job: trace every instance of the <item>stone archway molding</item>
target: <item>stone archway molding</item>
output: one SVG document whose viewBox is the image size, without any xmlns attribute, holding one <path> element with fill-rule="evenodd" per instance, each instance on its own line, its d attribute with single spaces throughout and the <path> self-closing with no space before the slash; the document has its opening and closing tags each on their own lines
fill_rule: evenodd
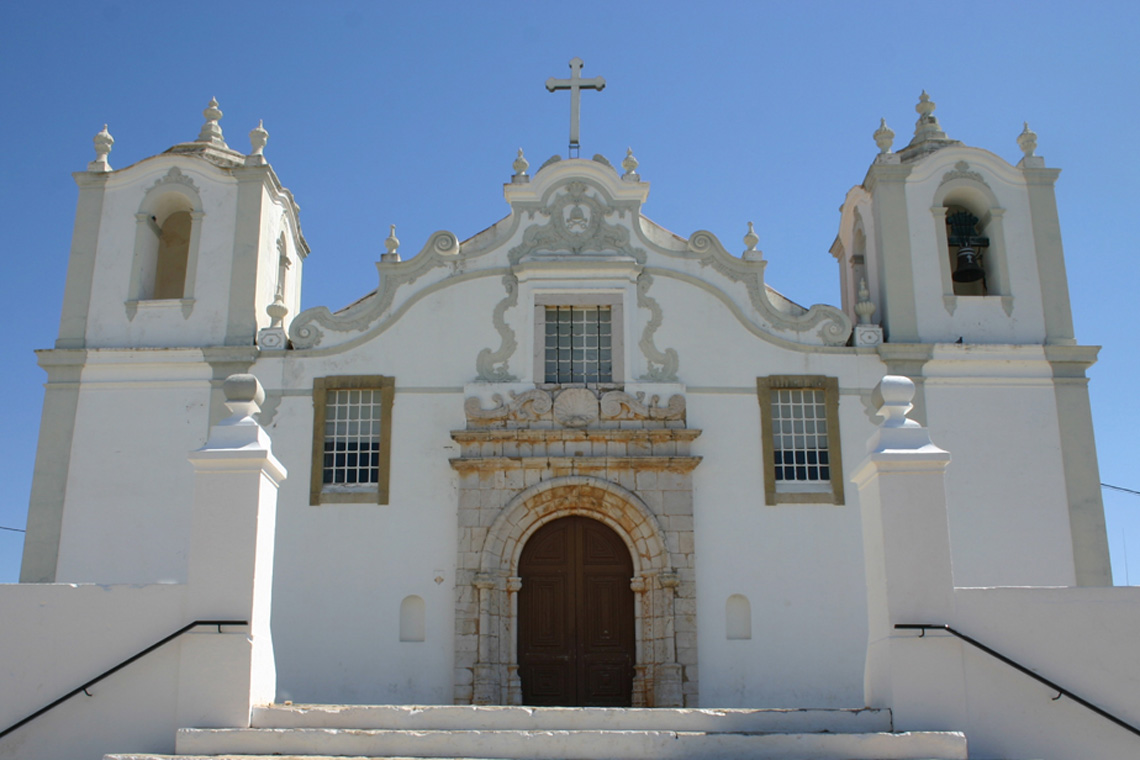
<svg viewBox="0 0 1140 760">
<path fill-rule="evenodd" d="M 566 516 L 579 515 L 598 520 L 615 531 L 625 543 L 633 559 L 634 575 L 630 580 L 635 596 L 635 627 L 636 657 L 633 691 L 633 706 L 683 706 L 682 667 L 677 661 L 675 600 L 682 578 L 670 561 L 668 534 L 654 511 L 636 494 L 611 481 L 584 475 L 569 475 L 542 481 L 519 492 L 507 501 L 486 532 L 473 581 L 478 620 L 468 627 L 477 630 L 477 659 L 473 669 L 472 700 L 475 704 L 521 704 L 521 684 L 518 674 L 517 637 L 517 592 L 522 588 L 517 566 L 525 543 L 542 525 Z"/>
<path fill-rule="evenodd" d="M 663 530 L 656 516 L 637 495 L 613 482 L 590 476 L 570 475 L 539 482 L 525 489 L 509 501 L 489 530 L 481 554 L 480 569 L 481 573 L 515 573 L 523 547 L 530 536 L 547 522 L 570 515 L 580 515 L 596 519 L 614 529 L 627 545 L 633 559 L 635 574 L 664 572 L 669 568 Z"/>
</svg>

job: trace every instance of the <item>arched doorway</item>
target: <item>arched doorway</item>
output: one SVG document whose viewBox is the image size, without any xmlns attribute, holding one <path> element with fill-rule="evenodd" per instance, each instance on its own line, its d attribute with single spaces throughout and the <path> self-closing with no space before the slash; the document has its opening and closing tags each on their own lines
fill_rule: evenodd
<svg viewBox="0 0 1140 760">
<path fill-rule="evenodd" d="M 634 596 L 631 586 L 633 563 L 625 543 L 611 528 L 596 520 L 578 515 L 553 520 L 536 531 L 524 546 L 519 563 L 521 583 L 518 600 L 518 660 L 524 705 L 588 706 L 631 706 L 635 651 Z"/>
</svg>

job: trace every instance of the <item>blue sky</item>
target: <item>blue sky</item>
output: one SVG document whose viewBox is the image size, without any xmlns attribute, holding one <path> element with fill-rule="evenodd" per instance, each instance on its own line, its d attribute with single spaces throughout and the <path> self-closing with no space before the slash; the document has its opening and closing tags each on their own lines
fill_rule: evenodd
<svg viewBox="0 0 1140 760">
<path fill-rule="evenodd" d="M 585 59 L 584 76 L 606 76 L 606 91 L 582 95 L 582 156 L 602 153 L 616 163 L 631 146 L 653 191 L 644 213 L 682 236 L 707 228 L 734 250 L 752 220 L 768 260 L 767 281 L 800 303 L 839 303 L 837 272 L 828 250 L 838 228 L 838 206 L 877 153 L 871 134 L 884 116 L 903 146 L 912 133 L 917 95 L 926 88 L 948 135 L 1017 162 L 1016 137 L 1026 119 L 1039 136 L 1038 154 L 1063 171 L 1057 189 L 1078 340 L 1105 347 L 1089 377 L 1102 481 L 1140 491 L 1135 432 L 1139 423 L 1136 290 L 1140 278 L 1135 232 L 1140 190 L 1135 132 L 1140 128 L 1139 3 L 884 3 L 478 2 L 173 3 L 92 1 L 0 4 L 4 155 L 0 180 L 0 247 L 7 270 L 0 283 L 7 320 L 0 406 L 7 429 L 0 442 L 0 526 L 24 528 L 44 379 L 32 352 L 54 344 L 77 192 L 69 175 L 94 158 L 91 137 L 107 122 L 116 142 L 109 162 L 119 169 L 197 135 L 208 99 L 217 96 L 229 145 L 248 151 L 248 133 L 262 118 L 271 136 L 265 154 L 302 206 L 301 223 L 313 251 L 305 267 L 304 305 L 344 306 L 370 289 L 389 223 L 396 223 L 404 252 L 414 252 L 438 228 L 467 238 L 506 215 L 501 189 L 519 146 L 535 166 L 566 149 L 568 96 L 543 89 L 548 76 L 567 76 L 570 57 Z M 1116 581 L 1140 583 L 1140 496 L 1104 491 Z M 23 534 L 0 530 L 0 583 L 17 578 Z"/>
</svg>

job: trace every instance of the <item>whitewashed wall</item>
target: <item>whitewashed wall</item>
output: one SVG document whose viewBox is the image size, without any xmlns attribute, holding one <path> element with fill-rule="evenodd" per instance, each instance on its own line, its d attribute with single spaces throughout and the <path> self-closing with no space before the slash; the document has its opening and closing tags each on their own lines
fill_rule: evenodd
<svg viewBox="0 0 1140 760">
<path fill-rule="evenodd" d="M 183 626 L 185 585 L 122 586 L 51 584 L 0 585 L 0 607 L 3 611 L 0 640 L 0 728 L 5 728 Z M 109 752 L 174 752 L 180 655 L 180 643 L 176 641 L 148 655 L 90 689 L 91 697 L 80 694 L 0 740 L 0 758 L 7 760 L 97 760 Z"/>
</svg>

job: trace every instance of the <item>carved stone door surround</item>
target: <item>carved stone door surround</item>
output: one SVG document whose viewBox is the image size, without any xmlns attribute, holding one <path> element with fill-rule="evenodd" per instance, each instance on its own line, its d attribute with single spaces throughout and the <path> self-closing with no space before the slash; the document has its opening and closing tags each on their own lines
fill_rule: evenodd
<svg viewBox="0 0 1140 760">
<path fill-rule="evenodd" d="M 664 406 L 617 390 L 601 393 L 582 387 L 510 394 L 493 409 L 484 409 L 476 397 L 466 400 L 467 429 L 451 433 L 462 454 L 450 462 L 460 475 L 459 490 L 454 699 L 457 704 L 521 704 L 517 649 L 518 562 L 527 539 L 544 524 L 567 515 L 582 515 L 605 523 L 624 540 L 633 560 L 636 659 L 633 692 L 633 706 L 694 706 L 698 705 L 694 554 L 691 473 L 701 460 L 689 454 L 690 443 L 701 433 L 685 427 L 685 397 L 674 394 Z"/>
</svg>

